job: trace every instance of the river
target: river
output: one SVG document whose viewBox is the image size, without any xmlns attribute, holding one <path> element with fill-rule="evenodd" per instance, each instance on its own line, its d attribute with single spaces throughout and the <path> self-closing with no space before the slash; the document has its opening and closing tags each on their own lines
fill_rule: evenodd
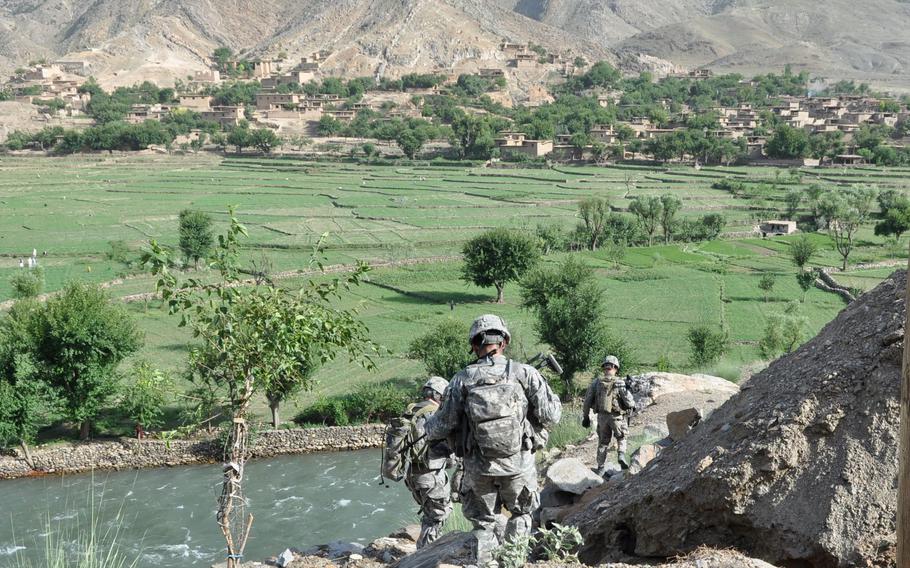
<svg viewBox="0 0 910 568">
<path fill-rule="evenodd" d="M 216 498 L 220 490 L 220 466 L 212 465 L 36 478 L 0 481 L 0 567 L 44 566 L 46 543 L 61 544 L 69 556 L 87 534 L 95 514 L 96 537 L 114 539 L 129 561 L 139 558 L 136 567 L 162 568 L 196 566 L 207 566 L 224 559 L 224 542 L 215 521 Z M 338 540 L 366 543 L 416 520 L 417 508 L 403 484 L 390 482 L 388 488 L 378 485 L 378 449 L 353 452 L 323 453 L 258 460 L 248 463 L 244 490 L 255 519 L 245 558 L 259 561 L 290 547 L 303 547 Z"/>
</svg>

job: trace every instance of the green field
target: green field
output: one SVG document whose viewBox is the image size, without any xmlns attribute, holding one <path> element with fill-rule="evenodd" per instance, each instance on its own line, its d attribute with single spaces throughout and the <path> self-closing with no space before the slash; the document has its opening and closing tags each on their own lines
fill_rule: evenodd
<svg viewBox="0 0 910 568">
<path fill-rule="evenodd" d="M 490 305 L 493 292 L 464 284 L 456 256 L 465 240 L 487 228 L 503 226 L 533 229 L 540 223 L 576 226 L 577 200 L 591 196 L 608 196 L 614 209 L 623 210 L 633 196 L 671 192 L 682 198 L 684 216 L 723 212 L 729 233 L 749 231 L 758 219 L 782 215 L 786 191 L 814 183 L 833 185 L 873 184 L 880 188 L 910 189 L 907 171 L 864 169 L 790 172 L 768 168 L 647 168 L 638 166 L 543 169 L 489 169 L 466 166 L 383 166 L 256 158 L 95 156 L 74 158 L 2 158 L 0 166 L 0 302 L 10 297 L 9 277 L 34 247 L 47 274 L 47 291 L 55 291 L 71 279 L 106 283 L 114 298 L 152 291 L 152 279 L 111 254 L 111 242 L 120 241 L 129 249 L 125 260 L 134 259 L 150 238 L 176 246 L 177 213 L 184 208 L 202 209 L 226 227 L 228 206 L 233 206 L 251 234 L 244 247 L 247 260 L 266 260 L 293 285 L 293 271 L 305 267 L 313 242 L 327 232 L 327 264 L 349 264 L 358 259 L 379 263 L 432 258 L 434 262 L 374 269 L 367 282 L 344 298 L 346 305 L 358 304 L 374 338 L 391 350 L 373 374 L 339 360 L 318 372 L 319 392 L 301 395 L 302 405 L 318 394 L 343 393 L 364 382 L 391 379 L 412 380 L 423 373 L 418 363 L 405 357 L 408 343 L 442 318 L 453 317 L 468 321 L 480 313 L 495 311 L 511 322 L 517 354 L 533 354 L 539 347 L 530 315 L 517 307 L 518 287 L 507 285 L 505 306 Z M 663 357 L 676 369 L 688 369 L 687 328 L 702 322 L 729 328 L 732 344 L 724 365 L 732 370 L 759 359 L 757 344 L 769 313 L 781 310 L 786 302 L 801 297 L 787 253 L 790 236 L 771 239 L 727 238 L 718 241 L 631 248 L 618 263 L 601 251 L 580 253 L 596 270 L 606 292 L 612 328 L 630 342 L 647 368 Z M 155 300 L 128 303 L 146 334 L 144 356 L 160 367 L 178 371 L 184 367 L 188 336 Z M 845 305 L 837 296 L 812 289 L 803 308 L 814 334 Z M 871 226 L 864 228 L 850 263 L 883 261 L 906 253 L 872 234 Z M 727 176 L 767 188 L 759 198 L 737 198 L 710 185 Z M 869 290 L 892 270 L 875 268 L 836 275 L 846 285 Z M 822 250 L 813 264 L 835 267 L 841 263 L 827 236 L 817 234 Z M 767 303 L 756 283 L 765 271 L 779 276 Z M 550 255 L 544 262 L 557 262 L 560 255 Z"/>
</svg>

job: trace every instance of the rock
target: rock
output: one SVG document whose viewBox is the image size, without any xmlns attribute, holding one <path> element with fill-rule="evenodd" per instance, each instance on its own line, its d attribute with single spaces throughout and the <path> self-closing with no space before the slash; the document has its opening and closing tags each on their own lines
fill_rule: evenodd
<svg viewBox="0 0 910 568">
<path fill-rule="evenodd" d="M 565 458 L 557 461 L 549 467 L 546 473 L 547 482 L 562 491 L 568 492 L 576 495 L 580 495 L 592 488 L 603 484 L 604 479 L 593 472 L 580 460 L 575 458 Z"/>
<path fill-rule="evenodd" d="M 541 507 L 561 507 L 570 505 L 576 502 L 577 495 L 560 489 L 552 484 L 546 484 L 540 492 L 540 501 Z"/>
<path fill-rule="evenodd" d="M 387 563 L 395 561 L 416 551 L 416 543 L 408 538 L 383 537 L 373 541 L 365 550 L 365 555 Z"/>
<path fill-rule="evenodd" d="M 419 538 L 421 530 L 421 526 L 417 524 L 410 524 L 391 534 L 390 537 L 397 539 L 407 539 L 416 543 Z"/>
<path fill-rule="evenodd" d="M 360 544 L 341 541 L 332 541 L 326 545 L 326 554 L 328 558 L 335 559 L 340 558 L 354 554 L 363 554 L 365 550 L 364 546 Z"/>
<path fill-rule="evenodd" d="M 670 557 L 685 554 L 703 545 L 734 545 L 748 556 L 759 557 L 774 565 L 819 568 L 823 566 L 895 566 L 896 487 L 900 422 L 901 363 L 879 339 L 904 327 L 907 271 L 898 271 L 871 291 L 860 296 L 820 331 L 818 336 L 750 378 L 747 384 L 680 441 L 663 450 L 658 461 L 619 485 L 593 489 L 565 522 L 579 527 L 585 542 L 578 554 L 583 562 L 592 565 L 628 560 L 632 557 Z M 824 418 L 838 415 L 842 408 L 846 412 L 829 429 Z M 750 565 L 701 561 L 700 566 Z"/>
<path fill-rule="evenodd" d="M 294 553 L 290 549 L 286 549 L 276 558 L 276 565 L 280 568 L 286 568 L 295 558 Z"/>
<path fill-rule="evenodd" d="M 471 558 L 471 547 L 473 540 L 473 534 L 457 531 L 453 531 L 443 536 L 429 545 L 400 560 L 391 566 L 398 568 L 435 568 L 443 564 L 463 565 L 469 562 Z"/>
<path fill-rule="evenodd" d="M 629 470 L 632 475 L 637 474 L 649 463 L 659 455 L 664 446 L 655 443 L 653 444 L 646 444 L 638 448 L 632 455 L 630 459 L 630 466 Z"/>
<path fill-rule="evenodd" d="M 670 438 L 674 441 L 680 441 L 687 435 L 692 428 L 700 422 L 703 416 L 701 410 L 694 408 L 690 408 L 680 411 L 668 413 L 666 419 Z"/>
<path fill-rule="evenodd" d="M 358 561 L 363 560 L 363 556 L 355 553 L 356 554 L 351 554 L 348 558 L 349 561 L 354 561 L 354 562 Z"/>
</svg>

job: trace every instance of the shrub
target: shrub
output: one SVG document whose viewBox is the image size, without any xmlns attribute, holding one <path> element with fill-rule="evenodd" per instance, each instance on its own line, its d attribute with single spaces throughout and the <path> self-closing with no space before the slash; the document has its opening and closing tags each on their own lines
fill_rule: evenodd
<svg viewBox="0 0 910 568">
<path fill-rule="evenodd" d="M 20 299 L 37 297 L 42 291 L 45 283 L 44 272 L 42 268 L 38 267 L 28 270 L 20 269 L 13 274 L 10 279 L 10 284 L 12 288 L 14 298 Z"/>
<path fill-rule="evenodd" d="M 362 385 L 353 393 L 322 398 L 298 414 L 293 420 L 299 424 L 319 424 L 327 426 L 343 426 L 364 423 L 388 422 L 391 418 L 402 415 L 408 404 L 416 399 L 415 392 L 400 387 L 391 382 Z"/>
<path fill-rule="evenodd" d="M 764 273 L 761 277 L 759 281 L 758 287 L 764 292 L 765 301 L 767 302 L 769 298 L 769 295 L 775 285 L 776 279 L 774 275 L 770 273 Z"/>
<path fill-rule="evenodd" d="M 439 323 L 428 332 L 414 339 L 409 346 L 409 357 L 419 359 L 424 365 L 429 375 L 435 375 L 447 378 L 452 376 L 466 366 L 470 362 L 471 357 L 468 351 L 467 337 L 469 329 L 465 322 L 451 318 L 447 318 Z"/>
<path fill-rule="evenodd" d="M 690 328 L 686 334 L 692 350 L 691 359 L 693 365 L 700 366 L 712 363 L 720 358 L 726 350 L 727 338 L 726 333 L 713 331 L 707 324 L 702 324 Z"/>
</svg>

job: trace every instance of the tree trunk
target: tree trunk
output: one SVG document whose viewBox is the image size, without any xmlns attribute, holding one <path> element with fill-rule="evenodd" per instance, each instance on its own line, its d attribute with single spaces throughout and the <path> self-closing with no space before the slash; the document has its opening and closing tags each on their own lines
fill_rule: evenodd
<svg viewBox="0 0 910 568">
<path fill-rule="evenodd" d="M 897 566 L 910 566 L 910 342 L 905 330 L 910 330 L 910 309 L 907 309 L 905 319 L 905 329 L 902 371 L 902 382 L 900 398 L 900 433 L 897 518 Z M 910 281 L 909 279 L 904 302 L 910 303 Z"/>
<path fill-rule="evenodd" d="M 21 448 L 22 448 L 26 463 L 30 468 L 34 470 L 35 468 L 34 462 L 29 448 L 27 443 L 25 440 L 21 440 L 20 443 Z"/>
<path fill-rule="evenodd" d="M 88 420 L 84 420 L 80 426 L 80 440 L 88 440 L 90 436 L 91 428 L 91 422 Z"/>
<path fill-rule="evenodd" d="M 280 401 L 271 401 L 270 399 L 269 406 L 271 411 L 272 417 L 272 424 L 273 428 L 277 429 L 280 425 L 279 410 Z"/>
<path fill-rule="evenodd" d="M 504 284 L 497 284 L 495 285 L 497 292 L 497 298 L 496 303 L 499 304 L 503 304 L 504 302 Z"/>
<path fill-rule="evenodd" d="M 848 256 L 845 255 L 844 257 L 843 255 L 842 271 L 846 271 L 847 269 L 847 264 Z"/>
</svg>

